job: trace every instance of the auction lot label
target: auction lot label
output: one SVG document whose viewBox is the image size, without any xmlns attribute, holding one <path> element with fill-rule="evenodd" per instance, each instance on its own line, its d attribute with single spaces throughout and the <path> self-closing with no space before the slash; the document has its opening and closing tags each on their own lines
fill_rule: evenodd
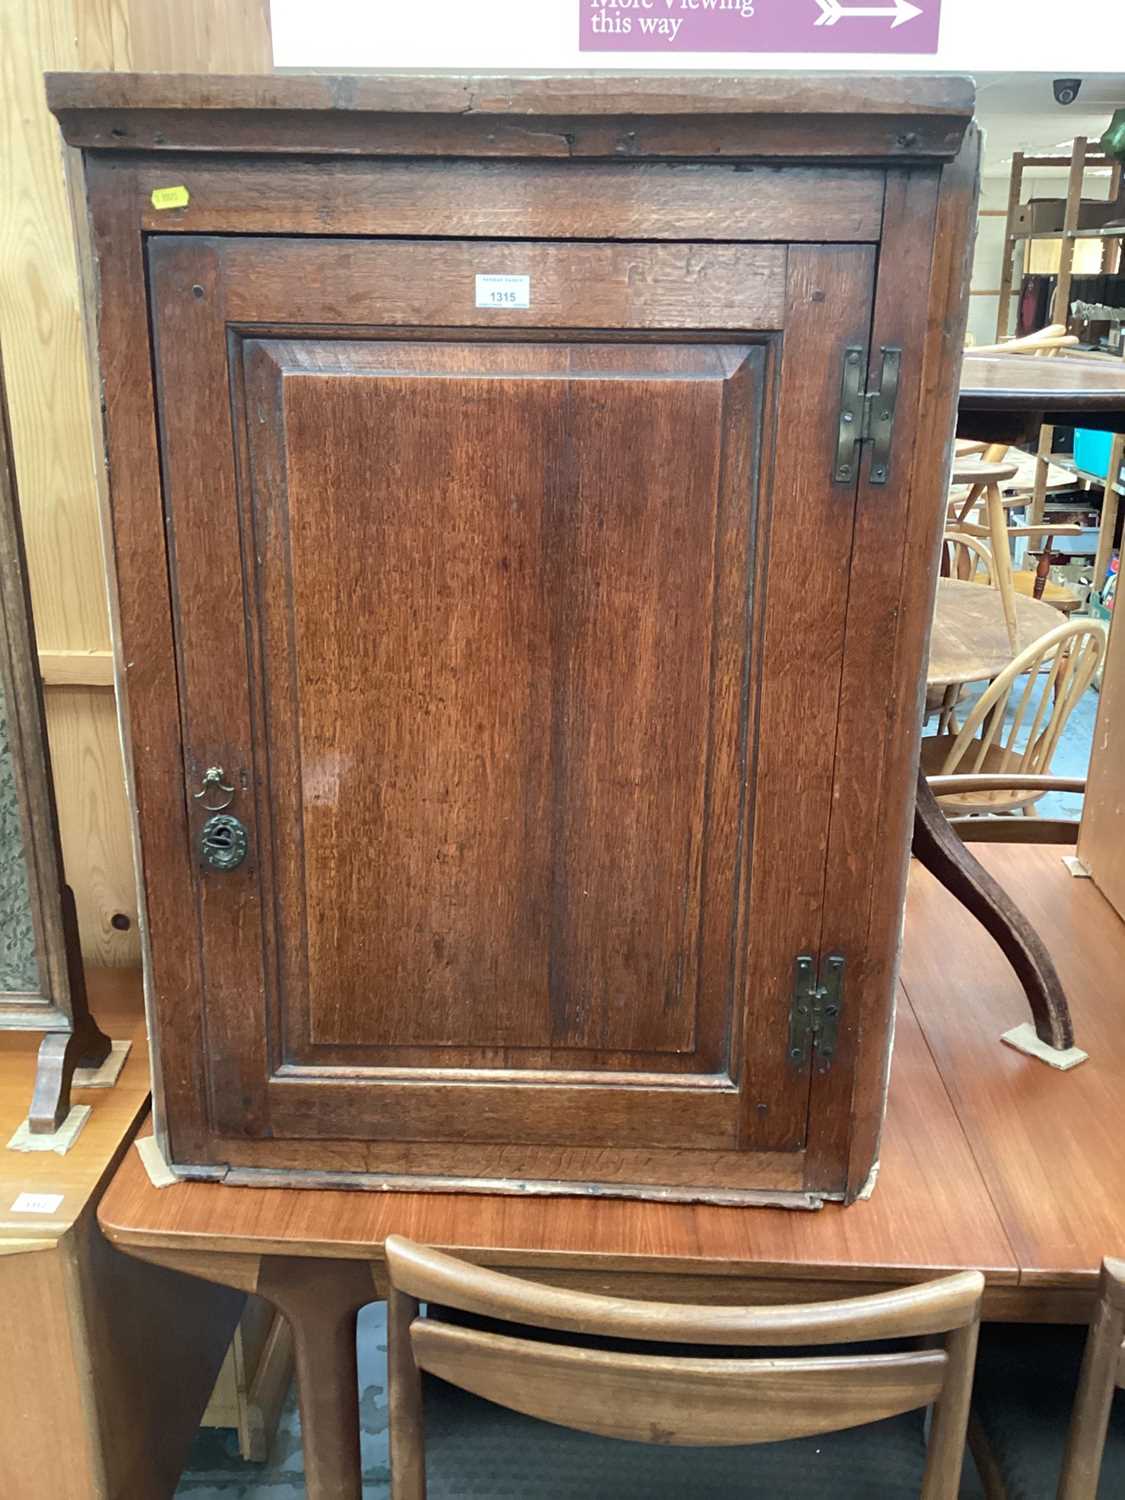
<svg viewBox="0 0 1125 1500">
<path fill-rule="evenodd" d="M 587 51 L 847 54 L 851 53 L 934 54 L 938 50 L 941 0 L 763 0 L 580 0 L 580 50 Z"/>
</svg>

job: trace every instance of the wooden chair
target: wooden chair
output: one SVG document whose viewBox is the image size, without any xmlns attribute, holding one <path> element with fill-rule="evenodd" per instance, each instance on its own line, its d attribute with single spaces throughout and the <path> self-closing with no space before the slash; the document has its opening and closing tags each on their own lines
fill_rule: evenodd
<svg viewBox="0 0 1125 1500">
<path fill-rule="evenodd" d="M 948 822 L 964 843 L 994 842 L 1077 845 L 1082 821 L 1077 818 L 1047 819 L 1039 817 L 982 816 L 978 813 L 949 817 Z M 928 776 L 928 783 L 938 800 L 964 798 L 966 794 L 985 792 L 1034 792 L 1037 798 L 1052 793 L 1086 795 L 1087 778 L 1046 775 L 996 774 Z"/>
<path fill-rule="evenodd" d="M 1078 337 L 1069 333 L 1065 324 L 1054 324 L 1031 334 L 990 345 L 973 347 L 971 352 L 975 355 L 1017 354 L 1039 357 L 1057 357 L 1069 349 L 1074 349 L 1079 343 Z"/>
<path fill-rule="evenodd" d="M 1114 1394 L 1118 1388 L 1125 1388 L 1125 1262 L 1108 1259 L 1102 1265 L 1099 1302 L 1088 1334 L 1076 1402 L 1065 1451 L 1058 1500 L 1096 1500 Z"/>
<path fill-rule="evenodd" d="M 481 1399 L 461 1427 L 495 1453 L 497 1443 L 479 1434 L 497 1407 L 557 1426 L 539 1430 L 545 1442 L 558 1428 L 642 1444 L 737 1449 L 850 1429 L 934 1405 L 928 1452 L 910 1482 L 926 1500 L 953 1500 L 959 1489 L 983 1283 L 980 1273 L 968 1272 L 904 1290 L 832 1303 L 754 1308 L 695 1306 L 634 1301 L 550 1288 L 479 1268 L 397 1237 L 389 1237 L 385 1247 L 390 1286 L 388 1303 L 391 1488 L 392 1500 L 426 1500 L 423 1371 Z M 744 1495 L 751 1486 L 748 1461 L 738 1454 L 737 1488 L 715 1487 L 702 1455 L 690 1455 L 695 1493 Z M 597 1449 L 598 1494 L 627 1491 L 611 1482 L 610 1466 L 625 1472 L 634 1452 L 605 1443 Z M 929 1340 L 928 1346 L 878 1352 L 789 1353 L 819 1345 L 841 1346 L 888 1340 Z M 557 1447 L 543 1472 L 552 1482 L 536 1492 L 558 1496 L 586 1493 L 561 1482 L 570 1458 Z M 684 1494 L 684 1481 L 667 1475 L 626 1492 L 658 1496 Z M 773 1350 L 766 1358 L 722 1357 L 719 1347 Z M 648 1345 L 711 1345 L 704 1351 L 649 1352 Z M 638 1343 L 642 1352 L 625 1352 L 590 1338 Z M 468 1327 L 445 1309 L 497 1322 Z M 442 1495 L 489 1492 L 442 1482 Z M 880 1433 L 870 1433 L 870 1441 L 877 1456 Z"/>
<path fill-rule="evenodd" d="M 1064 607 L 1077 607 L 1079 600 L 1064 589 L 1049 584 L 1047 575 L 1051 542 L 1056 536 L 1081 535 L 1082 527 L 1068 524 L 1009 525 L 1008 511 L 1012 506 L 1026 504 L 1024 497 L 1006 500 L 1001 487 L 1018 473 L 1015 464 L 988 461 L 1003 445 L 989 445 L 983 461 L 970 455 L 955 459 L 951 482 L 954 489 L 968 487 L 967 496 L 951 500 L 946 532 L 988 542 L 991 549 L 993 582 L 1000 592 L 1005 621 L 1014 651 L 1018 640 L 1015 599 L 1022 587 L 1012 567 L 1011 542 L 1019 538 L 1034 539 L 1042 544 L 1047 558 L 1047 567 L 1027 576 L 1021 591 Z M 986 524 L 973 520 L 973 514 L 983 509 Z"/>
<path fill-rule="evenodd" d="M 1065 623 L 1028 647 L 989 685 L 969 711 L 960 730 L 923 738 L 921 764 L 928 778 L 959 773 L 1038 776 L 1047 775 L 1064 726 L 1104 659 L 1107 631 L 1100 622 L 1082 620 Z M 958 792 L 938 797 L 940 806 L 949 814 L 980 814 L 1030 810 L 1044 792 L 1026 788 Z"/>
<path fill-rule="evenodd" d="M 1125 1386 L 1125 1261 L 1106 1260 L 1102 1267 L 1099 1297 L 1079 1364 L 1080 1336 L 1074 1329 L 996 1328 L 985 1331 L 969 1438 L 988 1500 L 1092 1500 L 1125 1494 L 1125 1413 L 1113 1413 L 1115 1392 Z"/>
<path fill-rule="evenodd" d="M 946 531 L 943 537 L 940 571 L 942 576 L 962 581 L 973 581 L 992 588 L 995 580 L 991 554 L 986 546 L 977 538 L 954 531 Z M 932 689 L 926 694 L 925 717 L 927 721 L 935 712 L 939 714 L 938 732 L 946 733 L 953 721 L 953 711 L 964 690 L 964 684 L 952 683 L 943 688 Z"/>
<path fill-rule="evenodd" d="M 942 576 L 964 581 L 975 581 L 987 586 L 993 586 L 995 578 L 992 556 L 987 546 L 980 540 L 968 534 L 954 531 L 946 531 L 943 538 Z"/>
</svg>

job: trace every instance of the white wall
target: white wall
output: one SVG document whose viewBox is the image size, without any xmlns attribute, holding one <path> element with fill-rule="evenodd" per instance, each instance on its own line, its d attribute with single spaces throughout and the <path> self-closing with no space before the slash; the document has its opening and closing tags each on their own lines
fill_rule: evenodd
<svg viewBox="0 0 1125 1500">
<path fill-rule="evenodd" d="M 937 56 L 840 55 L 811 63 L 809 55 L 777 54 L 758 60 L 751 54 L 671 54 L 667 59 L 650 54 L 584 53 L 578 50 L 579 0 L 272 0 L 274 55 L 277 67 L 356 68 L 431 67 L 500 68 L 620 68 L 690 67 L 732 70 L 732 66 L 805 69 L 811 66 L 840 69 L 918 70 L 1047 71 L 1057 75 L 1120 66 L 1125 54 L 1125 4 L 1120 0 L 987 0 L 943 0 L 941 45 Z M 758 0 L 764 6 L 814 5 L 815 0 Z M 935 0 L 914 0 L 925 7 Z"/>
</svg>

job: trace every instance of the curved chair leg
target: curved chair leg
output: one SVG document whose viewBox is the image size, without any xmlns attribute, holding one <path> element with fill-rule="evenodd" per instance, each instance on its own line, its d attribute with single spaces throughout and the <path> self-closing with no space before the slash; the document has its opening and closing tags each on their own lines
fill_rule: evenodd
<svg viewBox="0 0 1125 1500">
<path fill-rule="evenodd" d="M 913 851 L 921 864 L 976 917 L 1006 954 L 1027 995 L 1039 1039 L 1052 1048 L 1064 1050 L 1074 1046 L 1073 1027 L 1066 996 L 1052 960 L 1039 935 L 999 885 L 977 861 L 951 827 L 921 770 L 917 790 Z"/>
</svg>

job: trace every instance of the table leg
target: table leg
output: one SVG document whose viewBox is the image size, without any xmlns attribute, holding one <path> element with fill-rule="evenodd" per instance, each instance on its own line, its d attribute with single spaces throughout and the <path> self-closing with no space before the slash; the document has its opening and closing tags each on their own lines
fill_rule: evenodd
<svg viewBox="0 0 1125 1500">
<path fill-rule="evenodd" d="M 362 1500 L 356 1349 L 356 1321 L 359 1308 L 377 1298 L 371 1270 L 367 1262 L 271 1256 L 262 1259 L 256 1291 L 280 1310 L 290 1323 L 294 1341 L 305 1470 L 306 1493 L 310 1500 Z"/>
<path fill-rule="evenodd" d="M 1005 953 L 1025 990 L 1040 1040 L 1056 1050 L 1074 1046 L 1074 1034 L 1066 996 L 1052 960 L 1039 935 L 999 885 L 977 861 L 951 827 L 923 773 L 919 771 L 913 844 L 913 852 L 923 866 L 977 918 Z"/>
</svg>

